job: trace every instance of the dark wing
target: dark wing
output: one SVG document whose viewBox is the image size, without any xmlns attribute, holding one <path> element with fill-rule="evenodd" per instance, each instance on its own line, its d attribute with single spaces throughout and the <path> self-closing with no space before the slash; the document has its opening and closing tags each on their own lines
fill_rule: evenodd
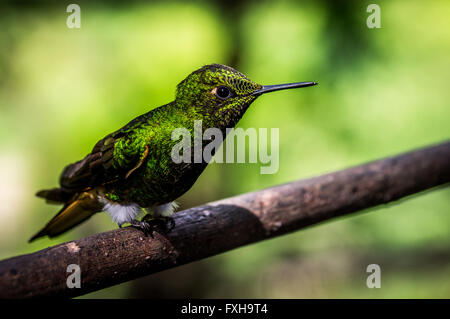
<svg viewBox="0 0 450 319">
<path fill-rule="evenodd" d="M 128 159 L 120 164 L 114 163 L 114 158 L 115 146 L 119 142 L 123 142 L 122 139 L 127 139 L 135 134 L 132 133 L 144 123 L 143 118 L 147 118 L 151 111 L 134 119 L 120 129 L 110 134 L 98 142 L 94 147 L 91 153 L 87 155 L 84 159 L 72 164 L 68 165 L 63 171 L 60 178 L 60 183 L 63 190 L 70 192 L 76 192 L 122 179 L 128 178 L 135 170 L 141 166 L 146 159 L 148 154 L 148 147 L 142 150 L 140 154 L 133 153 Z M 129 140 L 124 143 L 128 144 Z"/>
<path fill-rule="evenodd" d="M 120 131 L 119 131 L 109 135 L 98 142 L 94 147 L 91 153 L 87 155 L 84 159 L 72 164 L 68 165 L 63 171 L 60 178 L 61 187 L 65 190 L 70 191 L 80 191 L 90 187 L 101 185 L 118 179 L 126 174 L 127 170 L 126 168 L 120 169 L 113 169 L 113 162 L 114 146 L 117 141 L 125 135 Z"/>
</svg>

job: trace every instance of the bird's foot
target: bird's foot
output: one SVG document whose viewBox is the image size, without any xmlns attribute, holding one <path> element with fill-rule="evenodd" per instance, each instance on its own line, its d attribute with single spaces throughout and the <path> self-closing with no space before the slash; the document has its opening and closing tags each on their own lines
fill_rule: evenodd
<svg viewBox="0 0 450 319">
<path fill-rule="evenodd" d="M 165 217 L 166 216 L 161 216 L 155 217 L 149 214 L 147 214 L 142 218 L 142 222 L 146 222 L 154 225 L 160 229 L 167 233 L 171 231 L 175 226 L 175 222 L 174 218 L 169 216 Z"/>
<path fill-rule="evenodd" d="M 154 226 L 149 223 L 146 221 L 144 221 L 132 220 L 130 223 L 132 227 L 134 227 L 144 232 L 145 236 L 146 236 L 150 235 L 153 239 L 153 235 Z"/>
</svg>

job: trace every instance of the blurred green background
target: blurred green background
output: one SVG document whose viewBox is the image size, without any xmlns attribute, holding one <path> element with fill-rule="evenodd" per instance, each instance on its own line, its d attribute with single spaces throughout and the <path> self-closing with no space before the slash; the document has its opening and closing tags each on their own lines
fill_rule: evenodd
<svg viewBox="0 0 450 319">
<path fill-rule="evenodd" d="M 259 175 L 260 164 L 211 164 L 192 189 L 179 200 L 183 209 L 226 197 L 340 169 L 450 139 L 450 1 L 376 1 L 381 7 L 381 29 L 369 29 L 366 25 L 368 1 L 346 2 L 321 1 L 157 2 L 77 2 L 81 7 L 81 29 L 69 29 L 66 25 L 68 2 L 47 2 L 31 5 L 24 2 L 0 4 L 0 190 L 0 259 L 31 252 L 66 241 L 116 228 L 106 214 L 98 214 L 81 226 L 53 240 L 45 239 L 27 245 L 27 240 L 56 213 L 58 207 L 48 205 L 34 196 L 35 190 L 56 186 L 62 167 L 85 156 L 98 140 L 140 114 L 172 100 L 176 84 L 192 71 L 205 64 L 222 63 L 234 67 L 259 83 L 270 84 L 300 81 L 319 81 L 318 87 L 271 94 L 256 100 L 238 126 L 280 128 L 280 170 L 274 175 Z M 357 298 L 450 298 L 450 190 L 442 187 L 375 210 L 335 220 L 282 237 L 235 250 L 221 255 L 87 295 L 102 298 L 114 297 Z M 366 267 L 372 263 L 380 264 L 382 274 L 382 289 L 368 289 Z"/>
</svg>

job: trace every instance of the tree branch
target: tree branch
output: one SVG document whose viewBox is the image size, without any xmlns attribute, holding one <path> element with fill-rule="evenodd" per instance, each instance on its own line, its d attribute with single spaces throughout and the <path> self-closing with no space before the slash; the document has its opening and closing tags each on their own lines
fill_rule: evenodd
<svg viewBox="0 0 450 319">
<path fill-rule="evenodd" d="M 154 232 L 154 238 L 144 236 L 140 230 L 128 227 L 98 234 L 52 247 L 30 254 L 11 258 L 0 262 L 0 298 L 52 296 L 73 297 L 224 252 L 231 249 L 298 230 L 310 225 L 398 199 L 450 181 L 450 140 L 445 143 L 310 179 L 293 182 L 211 203 L 179 212 L 175 216 L 176 227 L 168 234 Z M 68 276 L 67 269 L 68 264 L 78 264 L 81 269 L 81 288 L 67 288 L 66 281 Z"/>
</svg>

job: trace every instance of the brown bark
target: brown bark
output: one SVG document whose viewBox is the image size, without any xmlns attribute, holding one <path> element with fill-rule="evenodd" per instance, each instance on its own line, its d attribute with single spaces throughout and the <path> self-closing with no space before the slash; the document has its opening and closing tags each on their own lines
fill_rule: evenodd
<svg viewBox="0 0 450 319">
<path fill-rule="evenodd" d="M 153 238 L 144 236 L 141 231 L 128 227 L 98 234 L 52 247 L 27 255 L 11 258 L 0 262 L 0 298 L 52 296 L 73 297 L 210 256 L 238 247 L 297 230 L 336 217 L 392 201 L 446 183 L 450 182 L 450 141 L 445 143 L 306 180 L 297 181 L 195 207 L 175 214 L 176 227 L 168 234 L 155 232 Z M 66 281 L 69 274 L 66 270 L 69 264 L 78 264 L 81 269 L 81 288 L 67 288 Z"/>
</svg>

